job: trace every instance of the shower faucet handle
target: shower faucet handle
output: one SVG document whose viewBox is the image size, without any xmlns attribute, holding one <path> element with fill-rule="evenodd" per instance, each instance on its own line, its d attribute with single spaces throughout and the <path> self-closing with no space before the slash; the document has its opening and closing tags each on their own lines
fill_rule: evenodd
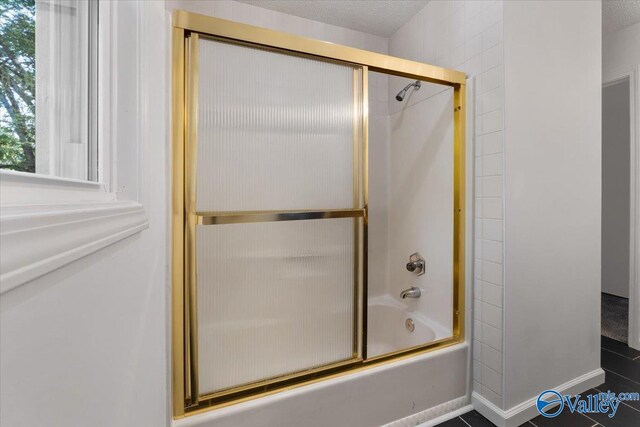
<svg viewBox="0 0 640 427">
<path fill-rule="evenodd" d="M 417 252 L 409 256 L 409 261 L 406 265 L 406 269 L 410 272 L 414 272 L 419 276 L 425 274 L 425 266 L 426 264 L 424 258 Z"/>
</svg>

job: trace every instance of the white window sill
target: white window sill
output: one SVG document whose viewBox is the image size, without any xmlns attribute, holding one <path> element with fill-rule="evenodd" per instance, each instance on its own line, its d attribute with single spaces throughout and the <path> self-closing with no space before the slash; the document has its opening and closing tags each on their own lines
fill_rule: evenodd
<svg viewBox="0 0 640 427">
<path fill-rule="evenodd" d="M 116 195 L 104 191 L 99 184 L 62 180 L 34 175 L 25 179 L 24 174 L 10 174 L 3 172 L 0 191 L 2 203 L 0 218 L 0 295 L 36 278 L 147 228 L 148 222 L 143 206 L 138 202 L 114 200 Z"/>
</svg>

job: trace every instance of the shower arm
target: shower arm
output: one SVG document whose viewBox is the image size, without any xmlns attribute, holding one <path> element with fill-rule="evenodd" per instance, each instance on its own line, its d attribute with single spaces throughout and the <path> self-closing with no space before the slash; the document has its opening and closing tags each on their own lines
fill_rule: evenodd
<svg viewBox="0 0 640 427">
<path fill-rule="evenodd" d="M 419 90 L 421 86 L 421 82 L 419 80 L 415 80 L 417 81 L 410 83 L 404 87 L 403 91 L 406 91 L 413 86 L 415 86 L 416 90 Z"/>
<path fill-rule="evenodd" d="M 415 90 L 419 90 L 421 86 L 421 81 L 419 80 L 415 80 L 417 81 L 407 84 L 396 96 L 396 100 L 399 101 L 399 102 L 403 100 L 407 92 L 411 87 L 415 87 Z"/>
</svg>

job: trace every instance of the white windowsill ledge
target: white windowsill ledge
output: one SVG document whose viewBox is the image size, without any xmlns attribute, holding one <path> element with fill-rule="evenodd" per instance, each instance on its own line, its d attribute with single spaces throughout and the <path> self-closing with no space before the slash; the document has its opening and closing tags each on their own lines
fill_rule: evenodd
<svg viewBox="0 0 640 427">
<path fill-rule="evenodd" d="M 143 205 L 136 202 L 111 200 L 68 203 L 20 204 L 2 205 L 0 219 L 0 295 L 34 279 L 149 227 Z"/>
</svg>

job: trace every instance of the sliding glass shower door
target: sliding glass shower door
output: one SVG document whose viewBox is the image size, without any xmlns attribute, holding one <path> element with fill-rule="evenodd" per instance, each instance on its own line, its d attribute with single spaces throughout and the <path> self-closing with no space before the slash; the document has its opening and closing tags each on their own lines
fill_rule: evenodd
<svg viewBox="0 0 640 427">
<path fill-rule="evenodd" d="M 191 394 L 205 396 L 266 383 L 273 379 L 361 359 L 361 297 L 363 204 L 362 187 L 362 67 L 191 35 L 188 46 L 187 67 L 193 70 L 187 82 L 187 113 L 195 131 L 186 137 L 186 252 L 191 254 L 186 283 L 190 290 L 191 341 L 188 354 L 196 368 L 191 377 Z"/>
<path fill-rule="evenodd" d="M 180 11 L 174 12 L 172 47 L 173 52 L 172 345 L 173 416 L 180 417 L 250 399 L 455 344 L 464 341 L 465 213 L 465 73 L 215 18 Z M 428 258 L 426 273 L 407 271 L 407 261 L 417 251 Z M 387 83 L 397 77 L 400 92 Z"/>
</svg>

